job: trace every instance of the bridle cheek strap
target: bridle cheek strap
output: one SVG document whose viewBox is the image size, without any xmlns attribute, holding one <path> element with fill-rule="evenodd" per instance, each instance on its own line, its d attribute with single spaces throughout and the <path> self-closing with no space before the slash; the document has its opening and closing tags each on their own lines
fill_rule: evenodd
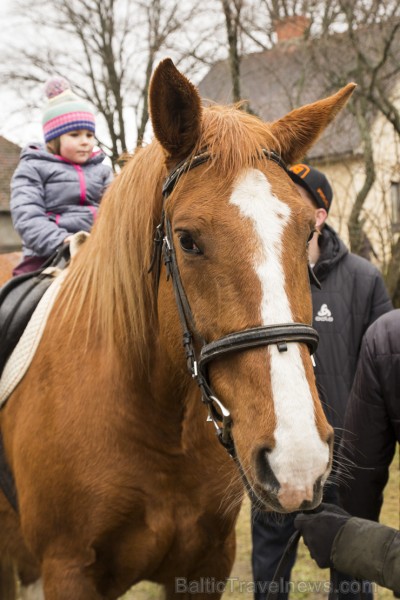
<svg viewBox="0 0 400 600">
<path fill-rule="evenodd" d="M 207 365 L 212 361 L 229 354 L 272 345 L 276 345 L 279 352 L 287 352 L 289 343 L 306 343 L 312 356 L 315 352 L 318 345 L 319 337 L 318 332 L 311 326 L 299 323 L 284 323 L 284 324 L 261 326 L 232 333 L 215 341 L 202 346 L 198 363 L 194 364 L 195 375 L 193 374 L 202 390 L 203 400 L 209 407 L 209 418 L 214 424 L 220 441 L 232 456 L 235 456 L 231 429 L 232 423 L 228 411 L 212 391 L 209 381 Z"/>
<path fill-rule="evenodd" d="M 180 275 L 173 242 L 171 225 L 167 215 L 164 215 L 164 235 L 162 247 L 162 254 L 167 272 L 167 278 L 172 280 L 174 294 L 183 333 L 183 345 L 189 372 L 200 388 L 203 402 L 207 405 L 209 414 L 207 419 L 214 424 L 219 440 L 233 458 L 236 455 L 231 431 L 232 427 L 232 420 L 229 412 L 213 391 L 209 381 L 208 370 L 209 363 L 226 355 L 271 345 L 276 345 L 279 352 L 287 352 L 289 343 L 303 343 L 307 345 L 311 354 L 316 351 L 319 338 L 317 331 L 308 325 L 299 323 L 288 323 L 255 327 L 232 333 L 207 344 L 197 333 L 194 320 L 190 306 L 186 296 Z M 193 335 L 201 347 L 199 360 L 193 343 Z"/>
<path fill-rule="evenodd" d="M 167 278 L 172 280 L 175 298 L 183 334 L 183 344 L 189 372 L 196 381 L 201 391 L 203 402 L 207 405 L 209 414 L 208 418 L 214 425 L 219 440 L 233 458 L 237 457 L 231 432 L 232 422 L 230 412 L 215 395 L 209 382 L 208 365 L 211 361 L 233 353 L 275 344 L 280 352 L 287 352 L 287 343 L 305 343 L 313 355 L 318 345 L 318 333 L 309 325 L 298 323 L 287 323 L 255 327 L 232 333 L 207 344 L 196 330 L 194 318 L 181 280 L 173 241 L 172 228 L 168 216 L 163 208 L 160 224 L 157 228 L 154 243 L 154 253 L 149 271 L 156 269 L 156 284 L 158 285 L 160 266 L 162 255 L 167 271 Z M 210 154 L 203 152 L 193 158 L 179 164 L 169 176 L 163 186 L 164 202 L 170 194 L 182 174 L 210 159 Z M 286 170 L 278 155 L 263 149 L 262 153 L 267 159 L 272 160 Z M 199 361 L 193 343 L 193 336 L 201 347 Z"/>
</svg>

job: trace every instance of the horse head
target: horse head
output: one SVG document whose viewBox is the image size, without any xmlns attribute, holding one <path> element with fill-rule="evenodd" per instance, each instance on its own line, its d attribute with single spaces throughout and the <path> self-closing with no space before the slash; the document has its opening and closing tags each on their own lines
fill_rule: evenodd
<svg viewBox="0 0 400 600">
<path fill-rule="evenodd" d="M 163 150 L 169 177 L 164 185 L 164 204 L 159 245 L 164 244 L 164 259 L 175 288 L 162 277 L 158 292 L 160 321 L 170 324 L 180 319 L 186 337 L 184 343 L 190 370 L 197 379 L 221 439 L 236 458 L 246 484 L 260 505 L 284 512 L 313 507 L 319 503 L 331 465 L 333 433 L 324 415 L 316 387 L 310 350 L 313 342 L 311 329 L 312 311 L 307 259 L 307 242 L 314 229 L 313 214 L 304 204 L 284 167 L 302 157 L 323 130 L 345 104 L 355 87 L 351 83 L 333 96 L 295 110 L 276 122 L 266 123 L 234 107 L 202 107 L 197 90 L 167 59 L 160 64 L 153 77 L 150 92 L 150 106 L 154 133 Z M 161 329 L 162 342 L 171 354 L 183 357 L 182 347 L 172 339 L 169 326 Z"/>
</svg>

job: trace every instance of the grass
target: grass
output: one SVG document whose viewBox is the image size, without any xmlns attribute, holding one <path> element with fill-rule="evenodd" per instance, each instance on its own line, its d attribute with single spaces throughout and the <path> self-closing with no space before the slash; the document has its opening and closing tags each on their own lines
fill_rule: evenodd
<svg viewBox="0 0 400 600">
<path fill-rule="evenodd" d="M 253 598 L 251 584 L 252 578 L 250 556 L 251 558 L 250 511 L 249 500 L 245 498 L 237 524 L 237 553 L 235 563 L 231 575 L 232 582 L 230 582 L 223 596 L 223 600 L 241 600 Z M 291 600 L 326 600 L 328 593 L 312 591 L 303 591 L 302 586 L 306 587 L 308 582 L 329 582 L 329 571 L 319 569 L 315 562 L 310 558 L 306 547 L 300 542 L 297 561 L 292 573 L 292 581 L 297 583 L 295 591 L 290 594 Z M 380 520 L 383 523 L 396 528 L 400 528 L 400 457 L 398 451 L 391 467 L 389 481 L 384 494 L 384 503 Z M 155 585 L 145 582 L 133 587 L 124 597 L 124 600 L 161 600 L 163 596 L 161 589 Z M 393 593 L 376 585 L 374 600 L 393 600 Z M 250 586 L 246 585 L 250 582 Z"/>
</svg>

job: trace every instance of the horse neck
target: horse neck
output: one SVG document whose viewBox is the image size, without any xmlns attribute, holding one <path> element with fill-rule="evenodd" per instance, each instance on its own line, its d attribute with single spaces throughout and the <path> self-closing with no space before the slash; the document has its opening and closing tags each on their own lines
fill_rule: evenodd
<svg viewBox="0 0 400 600">
<path fill-rule="evenodd" d="M 130 307 L 118 313 L 120 320 L 116 333 L 109 327 L 103 327 L 105 316 L 110 321 L 117 313 L 103 310 L 101 302 L 107 302 L 109 306 L 113 297 L 111 287 L 106 287 L 106 293 L 99 294 L 94 282 L 98 282 L 96 278 L 90 278 L 88 292 L 81 296 L 82 285 L 76 285 L 72 272 L 69 284 L 63 295 L 68 299 L 59 305 L 54 318 L 55 323 L 63 322 L 61 337 L 72 341 L 71 353 L 81 355 L 79 360 L 84 361 L 88 351 L 98 353 L 95 363 L 101 368 L 106 364 L 111 379 L 118 382 L 119 405 L 124 404 L 123 412 L 131 422 L 146 424 L 147 429 L 158 431 L 151 438 L 161 445 L 175 446 L 181 444 L 182 423 L 194 398 L 198 399 L 198 390 L 187 372 L 182 342 L 181 325 L 178 318 L 173 291 L 163 272 L 160 284 L 161 292 L 157 317 L 148 310 L 147 320 L 139 313 L 140 326 L 134 328 L 130 319 Z M 66 314 L 71 315 L 67 320 L 62 316 Z M 73 337 L 67 333 L 74 329 Z M 104 278 L 107 282 L 112 273 Z"/>
<path fill-rule="evenodd" d="M 88 339 L 91 348 L 95 348 L 92 354 L 98 369 L 103 371 L 106 366 L 110 381 L 117 382 L 110 387 L 110 393 L 118 401 L 119 412 L 127 427 L 135 431 L 135 438 L 144 444 L 157 447 L 161 450 L 167 449 L 172 452 L 178 452 L 181 444 L 182 426 L 186 411 L 187 404 L 191 394 L 190 388 L 192 384 L 190 377 L 175 365 L 157 338 L 152 340 L 145 352 L 139 352 L 136 344 L 120 346 L 103 344 L 89 328 L 82 337 Z M 75 356 L 79 355 L 83 361 L 87 349 L 83 341 L 79 348 L 75 342 L 74 350 Z M 110 397 L 110 408 L 115 400 Z M 120 425 L 125 428 L 124 423 Z"/>
</svg>

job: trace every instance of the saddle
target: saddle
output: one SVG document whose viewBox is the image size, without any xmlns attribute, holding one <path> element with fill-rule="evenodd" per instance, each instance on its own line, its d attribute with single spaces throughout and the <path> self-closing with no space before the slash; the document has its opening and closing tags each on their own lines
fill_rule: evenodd
<svg viewBox="0 0 400 600">
<path fill-rule="evenodd" d="M 0 378 L 9 357 L 17 344 L 41 298 L 54 280 L 55 275 L 68 266 L 70 259 L 70 251 L 69 244 L 63 244 L 46 262 L 39 270 L 17 276 L 8 281 L 0 290 Z"/>
</svg>

